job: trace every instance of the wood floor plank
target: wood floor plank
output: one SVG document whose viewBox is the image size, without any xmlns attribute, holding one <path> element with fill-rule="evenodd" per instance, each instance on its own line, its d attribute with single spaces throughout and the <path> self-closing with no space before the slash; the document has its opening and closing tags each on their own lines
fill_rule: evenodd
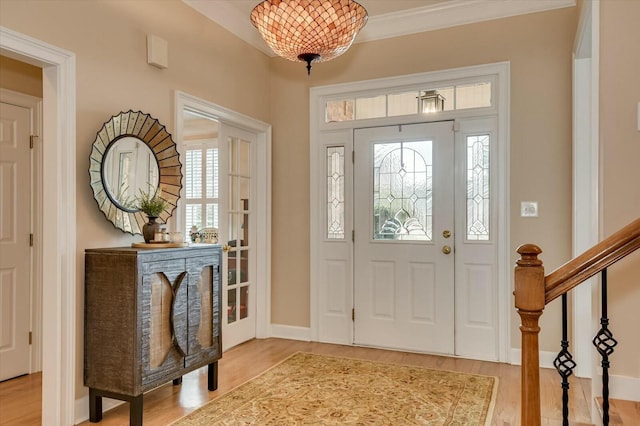
<svg viewBox="0 0 640 426">
<path fill-rule="evenodd" d="M 439 369 L 469 373 L 498 376 L 499 383 L 492 425 L 513 426 L 520 424 L 520 367 L 506 364 L 370 348 L 296 341 L 271 338 L 249 341 L 225 352 L 219 364 L 219 388 L 213 392 L 207 392 L 207 369 L 201 369 L 184 376 L 182 385 L 173 386 L 170 382 L 144 395 L 144 424 L 151 426 L 164 426 L 247 381 L 299 351 Z M 0 383 L 0 425 L 16 424 L 39 425 L 40 419 L 21 417 L 25 412 L 16 408 L 26 403 L 31 397 L 26 390 L 16 391 L 6 391 L 7 383 Z M 545 424 L 561 424 L 561 403 L 556 398 L 561 392 L 559 379 L 555 370 L 541 369 L 541 385 L 543 389 L 542 415 Z M 570 397 L 570 419 L 576 423 L 588 423 L 590 396 L 584 391 L 590 388 L 579 379 L 572 379 Z M 128 405 L 124 404 L 105 413 L 100 426 L 129 425 Z M 35 404 L 39 406 L 40 400 L 36 398 Z M 13 422 L 5 422 L 4 416 Z M 34 386 L 35 381 L 31 380 L 30 386 Z M 82 425 L 91 425 L 88 421 Z"/>
</svg>

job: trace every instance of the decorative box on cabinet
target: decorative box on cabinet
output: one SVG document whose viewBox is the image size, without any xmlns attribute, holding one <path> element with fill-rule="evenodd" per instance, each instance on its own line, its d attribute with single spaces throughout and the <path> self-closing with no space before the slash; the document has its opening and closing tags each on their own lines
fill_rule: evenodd
<svg viewBox="0 0 640 426">
<path fill-rule="evenodd" d="M 143 393 L 170 381 L 179 385 L 182 375 L 208 364 L 208 389 L 217 389 L 217 362 L 221 356 L 221 290 L 220 271 L 221 247 L 216 244 L 179 248 L 155 249 L 120 248 L 88 249 L 85 254 L 85 322 L 84 385 L 89 387 L 90 422 L 99 422 L 102 418 L 102 396 L 130 402 L 130 424 L 141 425 Z"/>
</svg>

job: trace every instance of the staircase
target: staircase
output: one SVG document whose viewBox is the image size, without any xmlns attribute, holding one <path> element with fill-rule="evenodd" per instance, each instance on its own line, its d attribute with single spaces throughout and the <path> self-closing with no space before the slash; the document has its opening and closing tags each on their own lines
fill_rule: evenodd
<svg viewBox="0 0 640 426">
<path fill-rule="evenodd" d="M 609 400 L 609 357 L 614 351 L 617 343 L 609 326 L 607 295 L 607 268 L 640 248 L 640 217 L 614 234 L 546 276 L 542 261 L 537 257 L 543 252 L 538 246 L 531 244 L 522 245 L 517 249 L 520 256 L 515 269 L 515 306 L 521 319 L 522 349 L 521 398 L 522 422 L 524 426 L 541 426 L 540 399 L 539 356 L 538 336 L 540 331 L 539 320 L 545 306 L 557 298 L 562 298 L 562 334 L 561 349 L 553 363 L 562 379 L 562 390 L 563 426 L 569 426 L 569 409 L 568 405 L 569 379 L 576 365 L 569 350 L 567 327 L 567 293 L 596 274 L 601 274 L 601 327 L 594 338 L 593 343 L 601 357 L 602 377 L 602 396 L 596 404 L 600 407 L 602 425 L 640 425 L 640 402 Z"/>
</svg>

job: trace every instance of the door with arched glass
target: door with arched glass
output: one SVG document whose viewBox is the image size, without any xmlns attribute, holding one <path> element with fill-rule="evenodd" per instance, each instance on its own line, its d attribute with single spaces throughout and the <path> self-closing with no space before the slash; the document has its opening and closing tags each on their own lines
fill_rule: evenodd
<svg viewBox="0 0 640 426">
<path fill-rule="evenodd" d="M 357 129 L 354 138 L 355 159 L 354 164 L 354 254 L 355 263 L 354 292 L 354 340 L 356 344 L 450 354 L 454 352 L 454 247 L 452 235 L 454 228 L 454 137 L 452 122 L 439 122 L 397 126 Z"/>
</svg>

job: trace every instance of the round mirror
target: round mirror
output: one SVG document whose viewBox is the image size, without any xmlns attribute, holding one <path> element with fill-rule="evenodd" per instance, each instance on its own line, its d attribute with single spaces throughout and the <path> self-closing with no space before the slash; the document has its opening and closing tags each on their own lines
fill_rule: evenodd
<svg viewBox="0 0 640 426">
<path fill-rule="evenodd" d="M 182 172 L 176 145 L 171 136 L 157 119 L 141 112 L 127 111 L 112 117 L 98 132 L 92 148 L 89 171 L 94 197 L 100 209 L 115 227 L 132 234 L 141 234 L 143 225 L 148 221 L 147 216 L 138 210 L 136 199 L 141 190 L 146 193 L 153 193 L 158 189 L 161 197 L 167 202 L 167 207 L 159 216 L 160 222 L 166 223 L 177 205 L 181 188 Z"/>
<path fill-rule="evenodd" d="M 140 139 L 128 135 L 112 142 L 107 149 L 102 165 L 102 179 L 107 194 L 118 207 L 128 212 L 137 212 L 136 198 L 142 191 L 153 194 L 157 190 L 159 181 L 158 168 L 158 163 L 152 150 Z"/>
</svg>

